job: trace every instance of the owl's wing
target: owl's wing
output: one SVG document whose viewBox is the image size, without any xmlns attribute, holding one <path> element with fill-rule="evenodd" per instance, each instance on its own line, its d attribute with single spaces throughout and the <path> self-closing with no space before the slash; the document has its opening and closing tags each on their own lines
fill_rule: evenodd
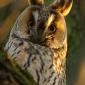
<svg viewBox="0 0 85 85">
<path fill-rule="evenodd" d="M 59 69 L 54 70 L 56 69 L 53 68 L 57 66 L 54 66 L 54 61 L 53 63 L 54 59 L 53 61 L 54 57 L 54 54 L 52 50 L 46 47 L 42 46 L 32 43 L 30 41 L 17 37 L 15 37 L 11 39 L 10 38 L 6 45 L 5 50 L 7 52 L 8 58 L 13 60 L 23 69 L 29 72 L 33 77 L 35 81 L 39 83 L 39 85 L 51 85 L 55 84 L 53 85 L 58 85 L 58 82 L 64 82 L 65 84 L 65 76 L 63 73 L 63 77 L 59 77 L 58 73 L 57 75 L 57 70 Z M 63 85 L 62 83 L 61 85 Z M 57 64 L 57 61 L 56 62 Z"/>
<path fill-rule="evenodd" d="M 29 41 L 23 40 L 25 39 L 18 38 L 14 38 L 10 40 L 9 40 L 7 44 L 6 45 L 5 49 L 7 53 L 9 59 L 13 59 L 21 68 L 26 70 L 30 73 L 31 73 L 35 81 L 37 81 L 37 82 L 42 80 L 42 82 L 49 77 L 50 78 L 52 77 L 52 73 L 53 74 L 57 75 L 56 74 L 53 69 L 53 65 L 52 56 L 53 56 L 52 52 L 49 48 L 45 48 L 45 47 L 34 44 Z"/>
</svg>

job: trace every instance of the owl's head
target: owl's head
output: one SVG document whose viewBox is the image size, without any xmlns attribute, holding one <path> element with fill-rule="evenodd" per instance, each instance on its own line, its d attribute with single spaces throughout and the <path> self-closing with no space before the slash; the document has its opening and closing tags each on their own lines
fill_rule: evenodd
<svg viewBox="0 0 85 85">
<path fill-rule="evenodd" d="M 28 25 L 29 31 L 28 31 L 30 35 L 30 40 L 34 43 L 36 43 L 42 45 L 47 46 L 51 48 L 57 48 L 62 47 L 67 38 L 67 30 L 65 21 L 64 17 L 70 12 L 72 5 L 72 0 L 56 0 L 51 4 L 49 6 L 45 6 L 44 1 L 45 0 L 29 0 L 29 16 L 30 16 L 28 20 Z"/>
</svg>

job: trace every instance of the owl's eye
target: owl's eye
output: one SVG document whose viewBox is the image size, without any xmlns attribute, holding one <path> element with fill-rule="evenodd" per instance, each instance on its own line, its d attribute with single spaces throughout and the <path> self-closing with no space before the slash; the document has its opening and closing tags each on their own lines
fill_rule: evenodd
<svg viewBox="0 0 85 85">
<path fill-rule="evenodd" d="M 35 24 L 33 23 L 35 22 L 31 21 L 29 22 L 29 26 L 33 26 Z"/>
<path fill-rule="evenodd" d="M 31 18 L 28 20 L 28 26 L 32 26 L 30 27 L 34 26 L 35 22 L 33 15 L 29 17 Z"/>
<path fill-rule="evenodd" d="M 53 23 L 52 25 L 50 25 L 49 29 L 50 33 L 56 32 L 56 27 Z"/>
</svg>

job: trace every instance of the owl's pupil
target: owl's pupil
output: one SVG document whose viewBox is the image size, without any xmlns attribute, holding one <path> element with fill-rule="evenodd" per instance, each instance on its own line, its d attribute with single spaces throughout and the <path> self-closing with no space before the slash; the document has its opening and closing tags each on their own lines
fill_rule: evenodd
<svg viewBox="0 0 85 85">
<path fill-rule="evenodd" d="M 34 25 L 34 22 L 32 20 L 29 25 L 32 26 Z"/>
<path fill-rule="evenodd" d="M 53 25 L 52 24 L 49 28 L 50 33 L 51 32 L 55 32 L 56 31 L 56 27 Z"/>
</svg>

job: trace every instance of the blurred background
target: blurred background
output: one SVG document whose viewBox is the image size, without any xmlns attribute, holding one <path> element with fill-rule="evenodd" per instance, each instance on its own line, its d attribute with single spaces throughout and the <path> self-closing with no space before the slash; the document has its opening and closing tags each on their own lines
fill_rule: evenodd
<svg viewBox="0 0 85 85">
<path fill-rule="evenodd" d="M 74 0 L 73 6 L 71 11 L 69 15 L 66 17 L 65 18 L 67 23 L 68 31 L 68 45 L 67 62 L 67 71 L 66 69 L 67 77 L 67 85 L 85 85 L 85 5 L 84 7 L 85 3 L 85 0 Z M 28 1 L 26 0 L 0 0 L 0 47 L 4 46 L 4 45 L 6 42 L 8 38 L 9 34 L 10 31 L 16 19 L 19 15 L 28 5 Z M 54 0 L 45 0 L 47 5 L 48 4 L 50 3 Z M 0 54 L 1 55 L 2 55 L 1 51 Z"/>
</svg>

